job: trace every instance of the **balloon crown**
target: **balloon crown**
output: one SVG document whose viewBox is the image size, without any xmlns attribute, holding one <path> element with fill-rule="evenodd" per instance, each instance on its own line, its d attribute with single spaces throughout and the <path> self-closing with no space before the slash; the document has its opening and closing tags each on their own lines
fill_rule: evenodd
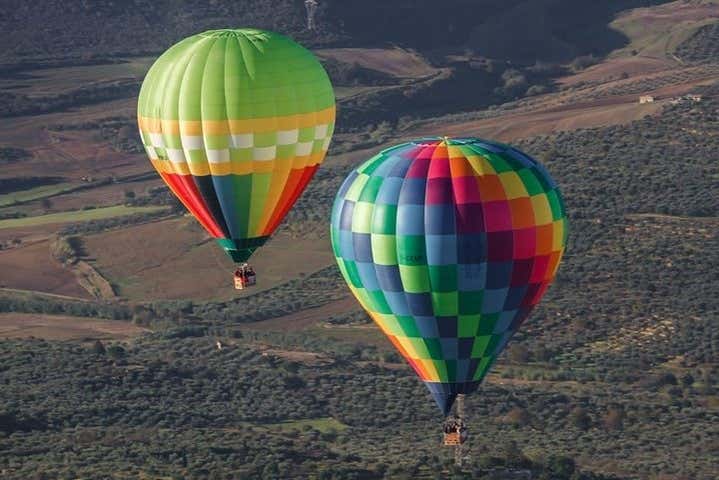
<svg viewBox="0 0 719 480">
<path fill-rule="evenodd" d="M 223 29 L 209 30 L 198 34 L 203 37 L 216 38 L 235 37 L 233 38 L 242 37 L 248 40 L 267 40 L 269 37 L 269 32 L 263 30 L 251 28 L 242 28 L 238 29 Z"/>
<path fill-rule="evenodd" d="M 434 146 L 443 142 L 446 145 L 460 145 L 483 144 L 488 144 L 500 146 L 504 146 L 504 144 L 494 141 L 471 137 L 465 137 L 455 138 L 447 136 L 432 136 L 428 137 L 424 137 L 410 141 L 409 143 L 419 146 Z"/>
</svg>

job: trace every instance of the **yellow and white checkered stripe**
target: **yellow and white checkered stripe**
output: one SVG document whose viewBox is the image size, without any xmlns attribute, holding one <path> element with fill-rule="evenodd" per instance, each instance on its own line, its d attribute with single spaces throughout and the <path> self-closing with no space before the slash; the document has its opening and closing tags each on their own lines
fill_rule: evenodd
<svg viewBox="0 0 719 480">
<path fill-rule="evenodd" d="M 227 121 L 180 122 L 160 120 L 143 117 L 139 118 L 140 132 L 148 155 L 155 168 L 161 172 L 195 176 L 260 173 L 316 165 L 322 161 L 329 146 L 334 127 L 334 108 L 315 113 L 266 119 Z M 268 130 L 272 127 L 292 127 L 282 129 Z"/>
</svg>

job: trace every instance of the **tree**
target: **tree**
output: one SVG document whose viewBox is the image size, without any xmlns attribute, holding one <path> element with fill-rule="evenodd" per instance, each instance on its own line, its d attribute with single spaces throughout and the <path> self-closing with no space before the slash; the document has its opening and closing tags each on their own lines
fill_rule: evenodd
<svg viewBox="0 0 719 480">
<path fill-rule="evenodd" d="M 293 390 L 298 390 L 304 388 L 306 384 L 302 378 L 298 376 L 294 375 L 290 375 L 284 379 L 284 383 L 287 388 Z"/>
<path fill-rule="evenodd" d="M 533 96 L 542 94 L 547 92 L 548 90 L 547 86 L 541 85 L 531 85 L 527 90 L 526 95 L 529 96 Z"/>
<path fill-rule="evenodd" d="M 514 69 L 507 69 L 502 75 L 502 79 L 504 82 L 503 88 L 506 93 L 510 95 L 516 95 L 521 92 L 526 90 L 528 83 L 526 77 L 520 72 Z"/>
<path fill-rule="evenodd" d="M 551 456 L 546 463 L 547 470 L 553 474 L 553 479 L 569 479 L 576 470 L 576 463 L 572 458 L 563 456 Z"/>
<path fill-rule="evenodd" d="M 506 462 L 508 466 L 517 467 L 522 467 L 527 466 L 530 462 L 524 454 L 518 444 L 514 441 L 510 441 L 504 445 L 504 455 Z"/>
<path fill-rule="evenodd" d="M 125 349 L 122 346 L 118 345 L 112 345 L 106 349 L 109 356 L 114 359 L 120 359 L 124 357 L 125 357 L 126 353 Z"/>
<path fill-rule="evenodd" d="M 93 345 L 93 351 L 95 354 L 102 355 L 106 353 L 106 350 L 103 344 L 100 340 L 96 340 L 94 344 Z"/>
<path fill-rule="evenodd" d="M 551 162 L 556 159 L 556 158 L 559 154 L 558 150 L 554 147 L 551 147 L 551 148 L 540 155 L 540 162 L 545 165 Z"/>
<path fill-rule="evenodd" d="M 571 70 L 576 73 L 584 69 L 597 63 L 598 59 L 593 55 L 585 55 L 576 58 L 571 62 L 570 67 Z"/>
<path fill-rule="evenodd" d="M 577 428 L 581 430 L 586 430 L 590 428 L 591 424 L 591 419 L 589 415 L 585 409 L 581 407 L 575 407 L 570 413 L 570 420 L 573 425 Z"/>
<path fill-rule="evenodd" d="M 603 424 L 606 430 L 620 430 L 623 428 L 623 424 L 625 417 L 625 413 L 623 409 L 619 407 L 611 407 L 603 418 Z"/>
<path fill-rule="evenodd" d="M 544 344 L 538 343 L 533 352 L 532 356 L 535 361 L 547 362 L 552 359 L 552 352 L 546 348 Z"/>
<path fill-rule="evenodd" d="M 137 134 L 136 130 L 132 128 L 128 125 L 123 125 L 118 131 L 117 136 L 120 141 L 130 141 L 135 139 Z"/>
<path fill-rule="evenodd" d="M 514 363 L 527 363 L 530 359 L 528 348 L 523 345 L 519 344 L 515 344 L 510 347 L 509 353 L 509 359 Z"/>
<path fill-rule="evenodd" d="M 62 263 L 75 263 L 77 259 L 77 252 L 73 244 L 68 237 L 60 236 L 56 236 L 50 243 L 50 252 L 53 258 Z"/>
<path fill-rule="evenodd" d="M 520 407 L 516 407 L 510 410 L 506 416 L 506 422 L 516 426 L 523 426 L 528 425 L 531 419 L 529 414 L 526 409 Z"/>
<path fill-rule="evenodd" d="M 390 466 L 384 463 L 379 463 L 375 465 L 374 470 L 376 472 L 379 477 L 384 477 Z"/>
<path fill-rule="evenodd" d="M 299 370 L 299 364 L 296 362 L 289 361 L 281 364 L 281 368 L 285 370 L 287 372 L 292 374 L 296 374 Z"/>
</svg>

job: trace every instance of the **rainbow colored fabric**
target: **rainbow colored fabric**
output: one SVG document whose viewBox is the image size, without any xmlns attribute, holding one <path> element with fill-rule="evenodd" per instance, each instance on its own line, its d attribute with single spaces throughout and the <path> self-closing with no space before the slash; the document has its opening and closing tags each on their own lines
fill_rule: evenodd
<svg viewBox="0 0 719 480">
<path fill-rule="evenodd" d="M 547 171 L 531 157 L 509 146 L 473 138 L 458 139 L 432 138 L 405 143 L 385 150 L 352 171 L 339 190 L 332 210 L 331 231 L 332 244 L 339 268 L 355 296 L 428 387 L 443 412 L 447 415 L 457 394 L 474 392 L 508 341 L 536 305 L 555 276 L 566 243 L 567 225 L 561 195 Z"/>
<path fill-rule="evenodd" d="M 313 54 L 284 36 L 261 30 L 242 29 L 209 31 L 188 38 L 173 46 L 154 63 L 143 82 L 138 103 L 138 122 L 142 139 L 152 164 L 172 191 L 236 262 L 244 261 L 272 234 L 306 186 L 325 156 L 334 129 L 335 103 L 331 84 L 325 71 Z"/>
</svg>

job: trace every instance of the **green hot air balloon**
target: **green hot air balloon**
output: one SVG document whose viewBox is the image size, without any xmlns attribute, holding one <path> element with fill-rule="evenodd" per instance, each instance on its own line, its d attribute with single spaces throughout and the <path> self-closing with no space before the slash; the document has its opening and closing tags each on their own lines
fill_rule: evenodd
<svg viewBox="0 0 719 480">
<path fill-rule="evenodd" d="M 443 414 L 448 414 L 457 396 L 475 391 L 507 343 L 539 301 L 556 274 L 565 246 L 567 227 L 565 212 L 558 188 L 546 170 L 536 161 L 510 146 L 472 138 L 458 139 L 428 138 L 386 149 L 351 172 L 340 188 L 332 210 L 331 239 L 337 263 L 351 291 L 425 383 Z"/>
<path fill-rule="evenodd" d="M 325 157 L 334 128 L 335 102 L 331 84 L 325 71 L 312 53 L 282 35 L 255 29 L 209 31 L 192 36 L 171 47 L 153 64 L 143 83 L 138 102 L 138 122 L 142 139 L 151 162 L 168 186 L 235 262 L 244 262 L 269 238 L 302 192 Z"/>
</svg>

